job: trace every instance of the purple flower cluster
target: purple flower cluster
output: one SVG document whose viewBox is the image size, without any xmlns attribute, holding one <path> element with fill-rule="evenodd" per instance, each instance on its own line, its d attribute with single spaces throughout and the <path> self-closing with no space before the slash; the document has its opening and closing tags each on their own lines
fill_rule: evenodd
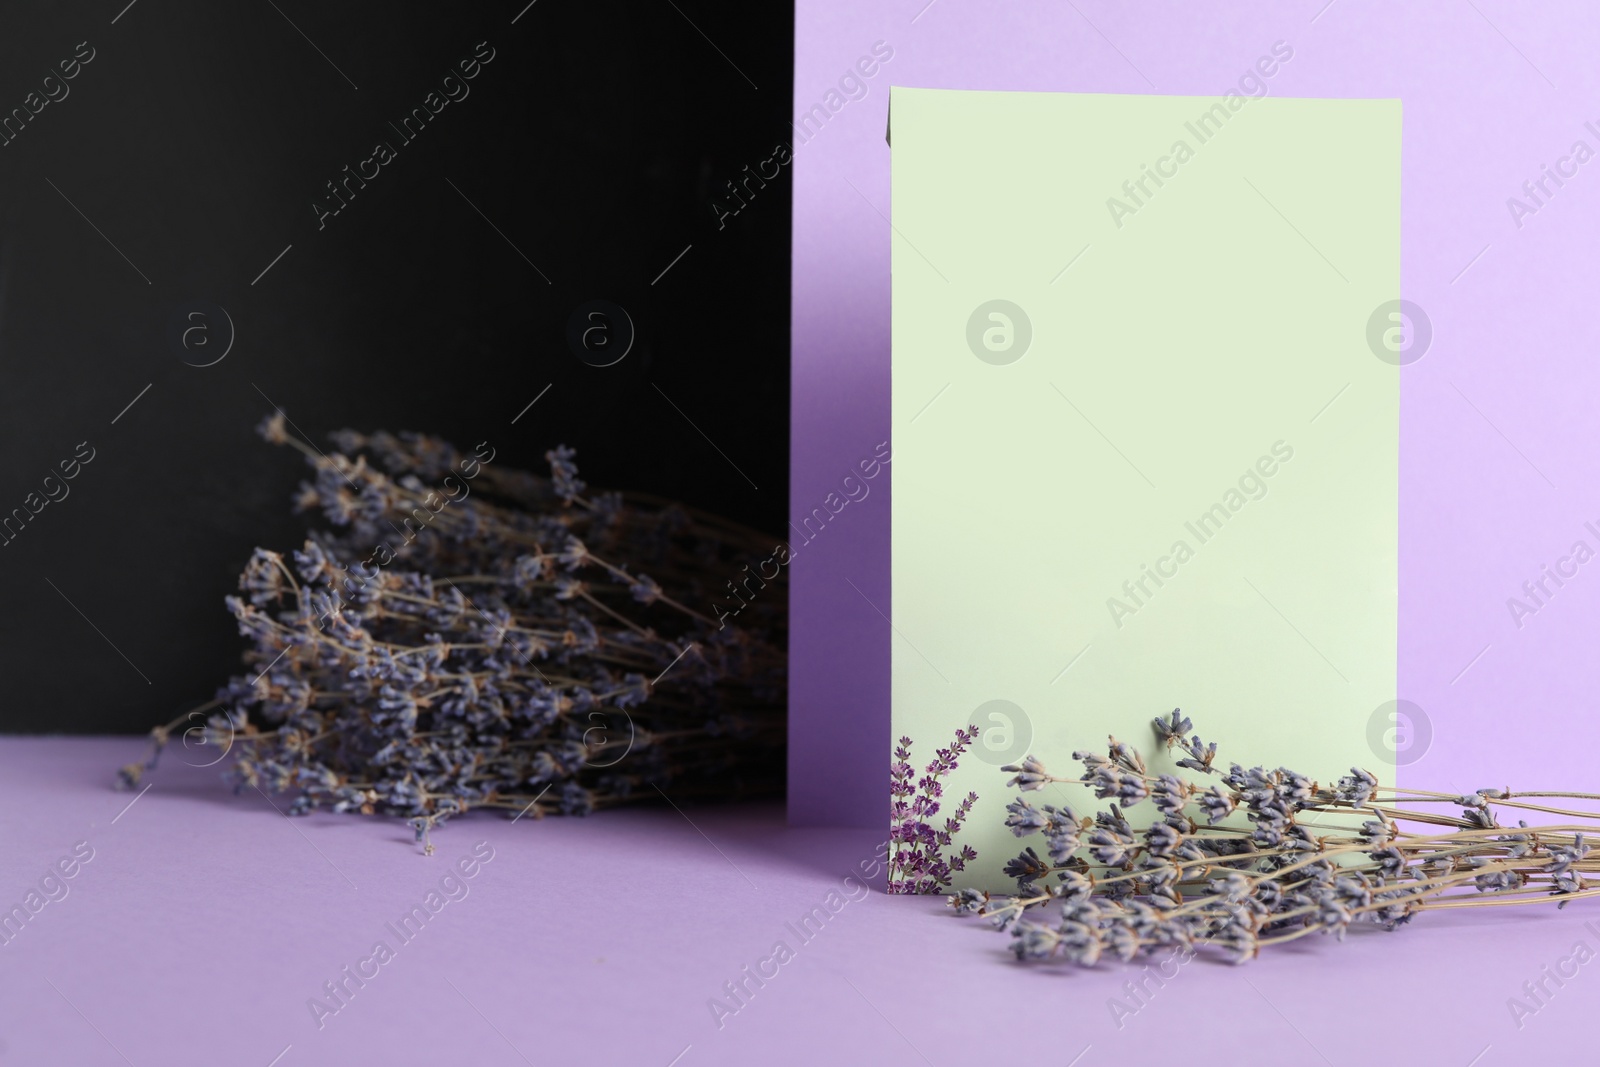
<svg viewBox="0 0 1600 1067">
<path fill-rule="evenodd" d="M 1600 823 L 1599 815 L 1546 806 L 1545 797 L 1600 801 L 1600 795 L 1485 789 L 1469 796 L 1382 786 L 1375 775 L 1358 767 L 1329 788 L 1287 768 L 1214 768 L 1217 745 L 1190 733 L 1190 721 L 1177 712 L 1153 721 L 1157 738 L 1178 755 L 1175 767 L 1220 778 L 1220 785 L 1203 786 L 1169 773 L 1152 773 L 1139 752 L 1112 737 L 1107 753 L 1075 752 L 1084 772 L 1079 777 L 1053 777 L 1035 756 L 1004 768 L 1021 795 L 1007 807 L 1006 825 L 1016 837 L 1044 836 L 1047 858 L 1029 846 L 1004 867 L 1019 889 L 1005 898 L 966 888 L 947 898 L 959 915 L 981 915 L 1013 935 L 1012 951 L 1022 960 L 1059 960 L 1091 966 L 1107 955 L 1124 960 L 1158 950 L 1213 948 L 1242 963 L 1267 946 L 1318 933 L 1342 937 L 1358 921 L 1394 929 L 1431 907 L 1471 904 L 1528 904 L 1600 894 L 1584 875 L 1597 872 L 1581 823 Z M 1056 782 L 1088 786 L 1108 807 L 1083 819 L 1065 807 L 1035 806 L 1026 796 Z M 1496 808 L 1557 812 L 1564 821 L 1548 827 L 1502 828 Z M 1135 827 L 1122 810 L 1148 801 L 1156 814 L 1146 826 Z M 1053 920 L 1026 918 L 1054 906 Z M 1459 817 L 1438 811 L 1440 805 L 1459 805 Z"/>
<path fill-rule="evenodd" d="M 202 739 L 236 755 L 226 773 L 237 787 L 294 793 L 291 814 L 317 809 L 408 817 L 419 835 L 455 814 L 482 807 L 533 815 L 576 814 L 632 800 L 660 802 L 659 788 L 677 800 L 775 794 L 782 790 L 785 605 L 775 596 L 729 627 L 684 606 L 710 594 L 725 574 L 767 543 L 756 533 L 650 499 L 587 493 L 569 448 L 551 450 L 552 479 L 494 466 L 485 445 L 469 456 L 436 439 L 418 435 L 337 433 L 328 455 L 290 436 L 280 414 L 262 424 L 263 437 L 299 448 L 315 474 L 300 490 L 299 507 L 319 510 L 330 525 L 289 556 L 258 548 L 227 605 L 252 646 L 244 658 L 250 669 L 219 689 Z M 123 768 L 123 785 L 135 782 L 151 763 Z M 152 732 L 157 752 L 170 735 L 171 724 Z"/>
<path fill-rule="evenodd" d="M 943 778 L 958 767 L 958 758 L 977 736 L 977 726 L 970 726 L 965 730 L 957 729 L 952 746 L 936 750 L 935 759 L 927 765 L 919 780 L 910 762 L 911 738 L 900 737 L 891 767 L 891 823 L 888 892 L 892 894 L 933 893 L 950 885 L 952 873 L 961 871 L 977 854 L 970 846 L 963 845 L 957 853 L 945 854 L 978 797 L 974 791 L 961 800 L 940 828 L 933 820 L 941 809 Z"/>
</svg>

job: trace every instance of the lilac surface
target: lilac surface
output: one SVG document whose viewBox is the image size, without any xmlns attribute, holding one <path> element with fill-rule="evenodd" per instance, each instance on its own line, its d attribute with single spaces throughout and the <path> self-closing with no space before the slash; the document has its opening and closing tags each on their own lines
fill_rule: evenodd
<svg viewBox="0 0 1600 1067">
<path fill-rule="evenodd" d="M 1183 966 L 1118 1028 L 1107 1002 L 1143 977 L 1140 967 L 1111 964 L 1092 971 L 1022 967 L 1010 960 L 1006 936 L 950 914 L 938 898 L 894 898 L 849 888 L 843 879 L 874 853 L 878 837 L 868 830 L 787 828 L 779 808 L 611 812 L 584 820 L 469 818 L 436 834 L 437 855 L 422 857 L 403 822 L 322 815 L 287 821 L 259 795 L 233 797 L 214 773 L 169 762 L 138 801 L 106 787 L 112 768 L 138 753 L 133 739 L 9 739 L 0 740 L 0 901 L 9 909 L 74 842 L 89 841 L 95 856 L 0 954 L 0 1064 L 257 1065 L 410 1064 L 807 1064 L 1153 1063 L 1181 1046 L 1185 1064 L 1237 1064 L 1248 1046 L 1284 1062 L 1404 1062 L 1482 1067 L 1529 1062 L 1586 1041 L 1600 962 L 1580 968 L 1519 1031 L 1504 1003 L 1583 942 L 1599 948 L 1600 907 L 1496 909 L 1425 916 L 1398 933 L 1307 940 L 1240 968 L 1199 959 Z M 421 900 L 448 864 L 487 839 L 495 858 L 320 1031 L 305 1001 L 381 938 L 398 945 L 385 926 Z M 706 1002 L 784 940 L 795 953 L 720 1030 Z M 846 901 L 807 943 L 787 928 L 833 892 Z"/>
<path fill-rule="evenodd" d="M 1600 162 L 1590 161 L 1519 221 L 1506 204 L 1581 139 L 1600 151 L 1600 106 L 1592 57 L 1600 40 L 1600 10 L 1569 0 L 1531 7 L 1502 0 L 1419 0 L 1402 4 L 1352 0 L 1214 4 L 942 0 L 798 0 L 795 114 L 804 113 L 876 39 L 896 50 L 868 87 L 796 151 L 794 201 L 792 514 L 806 515 L 889 430 L 889 152 L 883 140 L 888 86 L 1221 95 L 1278 39 L 1296 51 L 1269 82 L 1272 96 L 1397 97 L 1403 101 L 1403 295 L 1426 309 L 1436 331 L 1431 351 L 1402 371 L 1399 697 L 1419 704 L 1432 724 L 1431 749 L 1401 771 L 1401 781 L 1467 790 L 1492 783 L 1594 788 L 1590 717 L 1600 680 L 1592 639 L 1600 615 L 1600 564 L 1591 563 L 1534 603 L 1521 590 L 1581 540 L 1600 552 L 1599 460 L 1594 415 L 1593 235 L 1600 220 Z M 887 484 L 850 506 L 797 555 L 792 580 L 790 818 L 800 824 L 881 825 L 887 797 L 890 611 Z M 983 485 L 951 486 L 953 506 L 983 506 Z M 1516 620 L 1506 601 L 1517 595 L 1537 611 Z M 1354 337 L 1351 359 L 1372 358 Z M 1090 241 L 1115 240 L 1110 223 Z"/>
</svg>

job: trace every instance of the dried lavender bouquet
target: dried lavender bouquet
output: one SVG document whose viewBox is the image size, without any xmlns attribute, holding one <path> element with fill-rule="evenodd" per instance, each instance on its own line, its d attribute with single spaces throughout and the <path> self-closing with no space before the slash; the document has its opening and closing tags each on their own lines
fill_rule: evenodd
<svg viewBox="0 0 1600 1067">
<path fill-rule="evenodd" d="M 1193 724 L 1177 711 L 1153 721 L 1158 738 L 1183 753 L 1176 766 L 1220 780 L 1215 785 L 1148 771 L 1140 752 L 1112 737 L 1107 755 L 1076 751 L 1085 771 L 1081 777 L 1055 777 L 1034 757 L 1004 768 L 1022 794 L 1067 782 L 1091 786 L 1099 799 L 1117 801 L 1082 820 L 1066 806 L 1035 805 L 1023 796 L 1009 804 L 1006 825 L 1019 837 L 1043 834 L 1046 857 L 1028 847 L 1005 867 L 1018 883 L 1018 894 L 1001 898 L 967 888 L 947 898 L 958 913 L 982 915 L 1013 935 L 1012 949 L 1021 960 L 1061 960 L 1091 966 L 1107 954 L 1125 960 L 1156 950 L 1194 951 L 1210 946 L 1242 963 L 1264 948 L 1317 933 L 1342 937 L 1354 923 L 1376 923 L 1391 931 L 1424 910 L 1566 902 L 1599 893 L 1583 876 L 1600 868 L 1584 838 L 1600 826 L 1600 815 L 1540 801 L 1600 801 L 1598 794 L 1482 789 L 1469 796 L 1380 786 L 1375 776 L 1359 768 L 1327 788 L 1289 769 L 1215 768 L 1216 746 L 1189 732 Z M 1148 800 L 1157 815 L 1149 827 L 1137 831 L 1123 812 Z M 1503 824 L 1525 813 L 1556 817 L 1547 825 Z"/>
<path fill-rule="evenodd" d="M 340 431 L 327 455 L 287 433 L 281 413 L 261 424 L 264 438 L 302 451 L 315 476 L 301 487 L 297 508 L 320 510 L 332 529 L 313 533 L 291 559 L 257 548 L 227 604 L 253 645 L 245 655 L 249 673 L 232 678 L 211 703 L 152 731 L 151 759 L 122 769 L 121 785 L 133 785 L 187 720 L 183 744 L 233 758 L 225 774 L 237 787 L 294 793 L 290 813 L 324 810 L 409 816 L 421 837 L 447 817 L 480 807 L 530 814 L 579 814 L 623 802 L 777 794 L 783 789 L 784 591 L 741 573 L 742 562 L 769 554 L 772 542 L 735 524 L 651 497 L 587 492 L 566 447 L 549 452 L 550 479 L 494 466 L 492 447 L 466 454 L 431 436 Z M 737 626 L 713 603 L 718 596 L 739 607 Z"/>
</svg>

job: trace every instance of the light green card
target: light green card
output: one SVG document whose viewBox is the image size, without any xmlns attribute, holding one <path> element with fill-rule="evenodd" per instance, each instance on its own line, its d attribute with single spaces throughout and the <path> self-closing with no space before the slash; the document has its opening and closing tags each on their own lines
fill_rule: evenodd
<svg viewBox="0 0 1600 1067">
<path fill-rule="evenodd" d="M 1399 322 L 1401 108 L 1398 101 L 1000 93 L 893 88 L 891 97 L 893 240 L 893 732 L 913 738 L 912 761 L 919 769 L 966 724 L 982 734 L 946 787 L 946 808 L 971 789 L 980 797 L 959 838 L 980 856 L 954 884 L 1010 889 L 1000 867 L 1021 849 L 1002 824 L 1012 792 L 997 767 L 1032 752 L 1055 774 L 1078 774 L 1074 749 L 1104 750 L 1108 733 L 1138 746 L 1157 773 L 1174 769 L 1154 743 L 1149 720 L 1180 706 L 1225 763 L 1284 765 L 1329 784 L 1357 764 L 1392 784 L 1394 755 L 1380 740 L 1396 685 L 1399 369 L 1383 336 Z M 1071 803 L 1080 815 L 1101 805 L 1075 786 L 1039 800 Z"/>
</svg>

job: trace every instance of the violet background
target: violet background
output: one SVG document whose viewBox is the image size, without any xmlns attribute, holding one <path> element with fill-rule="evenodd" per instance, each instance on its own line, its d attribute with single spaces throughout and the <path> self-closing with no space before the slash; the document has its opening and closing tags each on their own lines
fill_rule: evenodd
<svg viewBox="0 0 1600 1067">
<path fill-rule="evenodd" d="M 318 814 L 289 823 L 258 796 L 231 796 L 215 774 L 168 758 L 138 801 L 107 789 L 114 768 L 143 754 L 136 738 L 0 738 L 0 903 L 9 908 L 76 840 L 90 840 L 96 857 L 0 956 L 0 1064 L 614 1064 L 966 1064 L 1017 1060 L 1083 1067 L 1180 1056 L 1191 1064 L 1236 1063 L 1256 1049 L 1296 1063 L 1382 1061 L 1489 1067 L 1591 1048 L 1592 964 L 1579 969 L 1520 1030 L 1506 1004 L 1581 941 L 1599 946 L 1600 908 L 1573 906 L 1429 914 L 1399 933 L 1353 932 L 1345 945 L 1310 937 L 1240 969 L 1196 960 L 1118 1029 L 1108 1007 L 1143 971 L 1118 964 L 1091 971 L 1011 965 L 1004 937 L 949 916 L 938 899 L 869 895 L 848 905 L 720 1031 L 705 1004 L 873 852 L 882 836 L 888 742 L 888 627 L 845 579 L 888 607 L 887 484 L 881 479 L 794 560 L 792 822 L 859 824 L 870 829 L 786 827 L 778 809 L 622 811 L 539 823 L 471 815 L 437 834 L 438 856 L 419 857 L 402 823 Z M 1297 52 L 1271 83 L 1274 95 L 1399 96 L 1405 101 L 1405 295 L 1427 307 L 1437 331 L 1433 351 L 1403 372 L 1401 694 L 1428 710 L 1433 745 L 1402 779 L 1473 787 L 1594 784 L 1588 718 L 1597 599 L 1587 568 L 1519 631 L 1503 603 L 1600 515 L 1594 490 L 1591 241 L 1600 205 L 1600 162 L 1593 162 L 1518 232 L 1504 201 L 1600 116 L 1592 69 L 1600 17 L 1575 3 L 1278 3 L 1227 6 L 933 2 L 878 4 L 799 0 L 796 97 L 804 109 L 880 37 L 896 56 L 795 160 L 793 513 L 808 511 L 886 434 L 888 390 L 888 155 L 882 139 L 887 85 L 1151 92 L 1218 94 L 1278 38 Z M 497 851 L 473 886 L 320 1032 L 303 1004 L 482 837 Z M 952 487 L 980 507 L 983 486 Z"/>
<path fill-rule="evenodd" d="M 1280 39 L 1295 53 L 1268 82 L 1271 96 L 1399 98 L 1403 101 L 1402 294 L 1425 309 L 1435 329 L 1431 350 L 1402 373 L 1399 696 L 1420 706 L 1432 727 L 1431 745 L 1414 732 L 1400 781 L 1462 791 L 1492 785 L 1595 787 L 1590 717 L 1600 675 L 1593 653 L 1600 615 L 1600 564 L 1592 561 L 1518 628 L 1505 602 L 1581 538 L 1600 550 L 1583 523 L 1600 518 L 1595 420 L 1594 234 L 1600 219 L 1600 160 L 1590 161 L 1518 229 L 1505 203 L 1581 138 L 1600 150 L 1583 123 L 1600 118 L 1594 55 L 1600 42 L 1600 10 L 1571 0 L 1529 7 L 1500 0 L 1312 0 L 1242 4 L 1039 2 L 797 0 L 795 112 L 798 117 L 880 38 L 896 51 L 868 87 L 795 152 L 791 515 L 805 516 L 876 443 L 889 437 L 889 149 L 883 141 L 889 85 L 969 89 L 1221 95 Z M 888 478 L 864 502 L 851 504 L 795 556 L 792 572 L 790 819 L 797 824 L 883 825 L 888 746 L 890 607 Z M 983 485 L 951 486 L 953 502 L 982 508 Z M 1115 240 L 1111 226 L 1087 239 Z"/>
</svg>

